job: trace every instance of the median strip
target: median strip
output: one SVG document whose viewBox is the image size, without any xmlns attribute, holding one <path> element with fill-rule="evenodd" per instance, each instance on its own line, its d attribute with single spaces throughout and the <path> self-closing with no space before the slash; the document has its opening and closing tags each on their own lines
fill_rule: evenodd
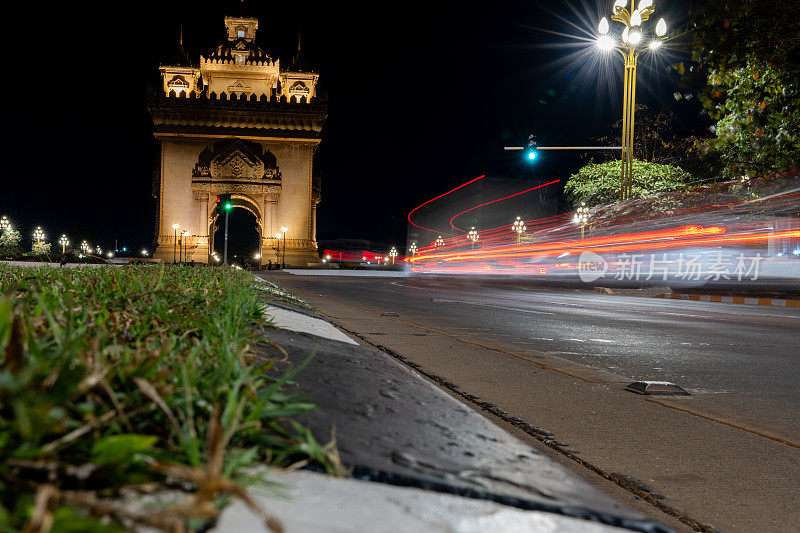
<svg viewBox="0 0 800 533">
<path fill-rule="evenodd" d="M 800 300 L 790 299 L 763 298 L 711 295 L 687 294 L 677 293 L 666 293 L 654 296 L 655 298 L 687 300 L 708 302 L 771 306 L 800 308 Z"/>
<path fill-rule="evenodd" d="M 293 365 L 274 370 L 275 360 L 252 358 L 253 347 L 270 343 L 258 296 L 251 274 L 239 271 L 173 266 L 141 266 L 68 269 L 0 266 L 0 524 L 11 530 L 46 531 L 40 524 L 54 524 L 59 531 L 118 531 L 117 524 L 174 531 L 207 528 L 227 499 L 238 499 L 253 510 L 264 527 L 277 532 L 282 527 L 250 497 L 245 487 L 254 480 L 248 467 L 261 464 L 276 468 L 307 460 L 330 472 L 339 472 L 331 447 L 322 446 L 292 417 L 315 408 L 288 384 L 310 359 L 308 355 Z"/>
</svg>

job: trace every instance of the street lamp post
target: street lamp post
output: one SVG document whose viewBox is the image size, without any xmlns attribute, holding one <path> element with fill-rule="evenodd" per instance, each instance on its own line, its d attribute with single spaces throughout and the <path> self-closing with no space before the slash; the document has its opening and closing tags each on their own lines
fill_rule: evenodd
<svg viewBox="0 0 800 533">
<path fill-rule="evenodd" d="M 621 43 L 617 43 L 614 38 L 608 35 L 609 29 L 608 21 L 605 17 L 599 22 L 597 45 L 603 51 L 617 50 L 623 58 L 624 65 L 623 114 L 622 145 L 621 196 L 623 200 L 630 198 L 632 191 L 632 172 L 636 76 L 637 59 L 642 50 L 641 46 L 644 36 L 641 27 L 642 23 L 648 20 L 654 11 L 654 0 L 639 0 L 638 9 L 634 9 L 635 0 L 630 0 L 630 9 L 625 8 L 629 0 L 616 0 L 613 6 L 611 19 L 621 22 L 625 26 L 621 35 Z M 656 50 L 662 45 L 666 31 L 666 23 L 661 17 L 655 27 L 656 37 L 648 45 L 649 50 Z"/>
<path fill-rule="evenodd" d="M 394 266 L 395 258 L 398 254 L 398 253 L 395 247 L 393 246 L 390 250 L 388 255 L 391 258 L 392 266 Z"/>
<path fill-rule="evenodd" d="M 417 246 L 416 242 L 412 242 L 409 248 L 409 254 L 412 256 L 416 255 L 417 251 Z"/>
<path fill-rule="evenodd" d="M 522 236 L 526 230 L 525 222 L 520 219 L 522 218 L 518 216 L 514 222 L 512 226 L 514 231 L 517 235 L 517 244 L 521 244 Z"/>
<path fill-rule="evenodd" d="M 479 235 L 477 231 L 476 231 L 474 227 L 473 226 L 469 232 L 468 230 L 467 237 L 472 243 L 472 248 L 474 251 L 476 242 L 479 238 Z"/>
<path fill-rule="evenodd" d="M 2 218 L 0 218 L 0 230 L 4 233 L 11 228 L 11 225 L 9 220 L 7 216 L 2 216 Z"/>
<path fill-rule="evenodd" d="M 276 248 L 275 246 L 276 254 L 276 270 L 278 267 L 281 263 L 281 245 L 280 241 L 282 236 L 283 235 L 279 232 L 275 234 L 276 242 Z"/>
<path fill-rule="evenodd" d="M 589 210 L 583 201 L 579 207 L 578 207 L 575 214 L 573 218 L 574 223 L 580 226 L 581 232 L 581 240 L 584 240 L 584 230 L 585 226 L 588 222 L 589 216 Z"/>
<path fill-rule="evenodd" d="M 434 247 L 437 248 L 438 248 L 445 245 L 443 244 L 445 244 L 443 239 L 440 235 L 433 243 Z"/>
<path fill-rule="evenodd" d="M 181 239 L 180 241 L 181 245 L 182 257 L 179 258 L 181 263 L 185 261 L 188 262 L 188 246 L 186 242 L 186 238 L 188 235 L 188 231 L 184 229 L 181 233 Z"/>
<path fill-rule="evenodd" d="M 282 229 L 283 235 L 283 243 L 282 264 L 281 268 L 285 270 L 285 265 L 286 243 L 286 234 L 288 230 L 287 226 L 282 226 L 281 231 Z"/>
<path fill-rule="evenodd" d="M 177 222 L 172 225 L 174 231 L 173 252 L 173 264 L 176 264 L 176 252 L 178 240 L 177 237 L 177 229 L 179 228 L 179 224 Z"/>
<path fill-rule="evenodd" d="M 80 248 L 84 255 L 88 255 L 88 254 L 90 250 L 90 245 L 85 241 L 86 240 L 82 241 Z"/>
<path fill-rule="evenodd" d="M 66 246 L 70 243 L 66 235 L 62 235 L 59 240 L 59 242 L 62 246 L 62 254 L 66 254 L 65 253 Z"/>
</svg>

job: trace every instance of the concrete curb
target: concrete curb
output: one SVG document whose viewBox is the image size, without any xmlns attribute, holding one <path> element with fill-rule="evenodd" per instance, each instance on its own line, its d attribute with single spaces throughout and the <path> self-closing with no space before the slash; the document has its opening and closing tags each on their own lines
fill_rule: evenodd
<svg viewBox="0 0 800 533">
<path fill-rule="evenodd" d="M 487 531 L 505 532 L 534 531 L 544 533 L 556 533 L 560 531 L 576 531 L 586 533 L 621 533 L 627 530 L 558 514 L 522 510 L 489 501 L 464 498 L 450 494 L 434 493 L 421 489 L 380 484 L 353 479 L 338 479 L 307 471 L 277 472 L 269 476 L 268 481 L 283 485 L 287 498 L 274 489 L 257 487 L 251 490 L 251 495 L 260 505 L 281 522 L 285 530 L 293 532 L 346 531 L 370 531 L 376 533 L 388 533 L 400 530 L 413 531 L 475 533 Z M 241 501 L 235 501 L 222 511 L 212 532 L 270 533 L 258 516 Z"/>
<path fill-rule="evenodd" d="M 708 302 L 741 304 L 800 308 L 800 300 L 764 298 L 725 296 L 669 293 L 658 295 L 654 298 L 687 300 Z"/>
</svg>

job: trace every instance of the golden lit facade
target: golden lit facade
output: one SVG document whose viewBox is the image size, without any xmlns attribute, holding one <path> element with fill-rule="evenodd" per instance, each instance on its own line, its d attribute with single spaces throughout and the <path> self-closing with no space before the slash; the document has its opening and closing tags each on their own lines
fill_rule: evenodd
<svg viewBox="0 0 800 533">
<path fill-rule="evenodd" d="M 153 192 L 158 201 L 157 247 L 153 256 L 170 262 L 178 245 L 174 224 L 188 233 L 183 239 L 184 252 L 189 261 L 210 262 L 215 249 L 221 249 L 222 243 L 214 243 L 214 233 L 224 219 L 215 209 L 218 194 L 230 193 L 235 206 L 248 210 L 255 216 L 262 249 L 253 251 L 264 258 L 273 257 L 278 244 L 275 234 L 287 230 L 280 243 L 288 265 L 303 266 L 318 261 L 316 238 L 316 207 L 320 200 L 318 174 L 314 171 L 313 156 L 319 142 L 326 109 L 318 100 L 316 87 L 319 75 L 304 66 L 300 50 L 288 69 L 282 71 L 279 59 L 271 57 L 254 42 L 258 29 L 258 19 L 225 17 L 226 41 L 193 65 L 182 52 L 177 59 L 160 67 L 163 87 L 149 96 L 148 105 L 154 124 L 154 135 L 160 146 L 160 167 L 155 171 Z"/>
</svg>

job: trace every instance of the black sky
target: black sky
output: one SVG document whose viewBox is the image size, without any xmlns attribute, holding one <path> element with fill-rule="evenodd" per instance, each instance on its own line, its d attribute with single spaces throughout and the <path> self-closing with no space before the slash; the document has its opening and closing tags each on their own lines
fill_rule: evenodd
<svg viewBox="0 0 800 533">
<path fill-rule="evenodd" d="M 531 130 L 537 133 L 540 144 L 582 144 L 599 135 L 621 114 L 621 95 L 607 93 L 621 70 L 615 63 L 613 83 L 592 77 L 586 63 L 565 68 L 557 62 L 576 49 L 552 47 L 570 40 L 541 30 L 579 34 L 569 20 L 591 32 L 606 3 L 562 3 L 522 1 L 467 3 L 410 1 L 404 2 L 250 2 L 249 10 L 260 19 L 258 43 L 284 62 L 290 61 L 301 31 L 307 60 L 321 73 L 320 88 L 329 94 L 329 116 L 319 154 L 323 188 L 317 220 L 320 238 L 352 237 L 388 243 L 403 237 L 407 212 L 427 199 L 483 173 L 508 179 L 525 178 L 518 160 L 501 151 L 504 144 L 521 144 Z M 87 239 L 109 248 L 117 240 L 133 248 L 152 246 L 156 204 L 150 193 L 155 150 L 146 103 L 146 86 L 158 83 L 157 65 L 175 51 L 179 25 L 183 23 L 185 47 L 193 60 L 224 40 L 223 16 L 239 2 L 147 2 L 20 4 L 8 14 L 6 48 L 4 161 L 0 197 L 0 214 L 8 215 L 27 238 L 37 224 L 43 226 L 53 241 L 64 231 L 74 240 Z M 675 77 L 662 60 L 640 74 L 639 100 L 653 106 L 674 106 Z M 565 178 L 581 164 L 574 154 L 553 156 L 535 169 L 540 178 Z"/>
</svg>

